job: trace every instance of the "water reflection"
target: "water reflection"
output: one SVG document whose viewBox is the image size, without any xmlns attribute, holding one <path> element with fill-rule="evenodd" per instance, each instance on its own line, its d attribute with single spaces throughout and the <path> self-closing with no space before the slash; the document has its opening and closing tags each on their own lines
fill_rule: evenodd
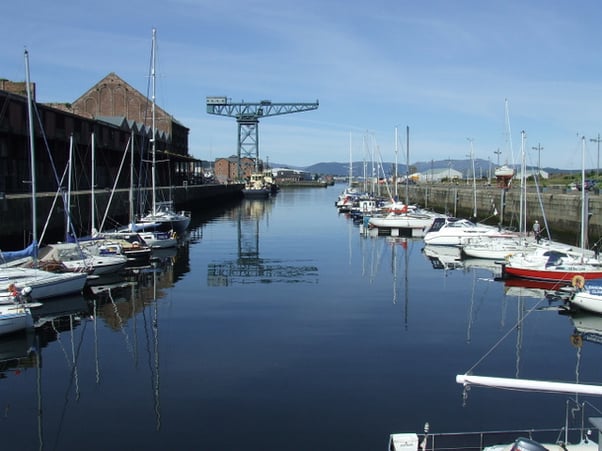
<svg viewBox="0 0 602 451">
<path fill-rule="evenodd" d="M 596 314 L 583 311 L 575 311 L 568 314 L 571 322 L 574 327 L 574 331 L 571 337 L 571 343 L 576 347 L 580 348 L 583 344 L 583 341 L 598 344 L 602 344 L 602 316 Z"/>
<path fill-rule="evenodd" d="M 110 339 L 103 330 L 110 330 L 120 333 L 135 367 L 146 368 L 150 382 L 155 428 L 161 429 L 160 374 L 160 318 L 158 305 L 174 282 L 174 264 L 181 255 L 154 257 L 152 264 L 145 267 L 131 269 L 119 275 L 106 276 L 93 279 L 83 294 L 49 300 L 32 310 L 35 329 L 29 332 L 0 337 L 0 380 L 35 371 L 35 385 L 30 392 L 35 393 L 37 418 L 37 449 L 60 449 L 67 438 L 62 436 L 63 421 L 68 421 L 67 412 L 75 409 L 87 387 L 89 392 L 88 376 L 92 373 L 95 385 L 115 383 L 103 379 L 103 367 L 109 375 L 115 374 L 111 369 L 114 352 L 106 353 L 107 347 L 100 341 Z M 11 404 L 8 399 L 4 408 L 6 418 L 19 417 L 22 407 L 13 413 L 11 409 Z M 90 371 L 89 360 L 93 360 L 93 371 Z"/>
<path fill-rule="evenodd" d="M 231 210 L 230 217 L 236 227 L 236 258 L 208 264 L 207 285 L 211 287 L 223 287 L 235 284 L 272 283 L 294 283 L 317 284 L 319 278 L 318 267 L 305 260 L 284 259 L 271 259 L 260 256 L 260 236 L 262 222 L 269 222 L 273 202 L 269 199 L 263 200 L 245 199 L 239 207 Z"/>
<path fill-rule="evenodd" d="M 24 369 L 33 368 L 37 365 L 37 354 L 34 345 L 35 334 L 30 331 L 27 331 L 0 337 L 0 379 L 5 379 L 14 376 L 19 376 Z M 5 409 L 10 408 L 7 405 Z"/>
</svg>

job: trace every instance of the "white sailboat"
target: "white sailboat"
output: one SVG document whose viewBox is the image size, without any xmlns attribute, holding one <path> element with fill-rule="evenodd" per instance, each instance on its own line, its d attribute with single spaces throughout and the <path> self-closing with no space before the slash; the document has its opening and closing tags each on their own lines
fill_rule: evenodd
<svg viewBox="0 0 602 451">
<path fill-rule="evenodd" d="M 31 299 L 42 299 L 60 296 L 77 292 L 81 292 L 86 282 L 87 274 L 83 273 L 53 273 L 36 268 L 14 267 L 0 267 L 0 284 L 4 283 L 6 287 L 12 284 L 20 291 L 26 288 Z M 37 259 L 38 244 L 37 231 L 36 184 L 34 133 L 32 101 L 30 86 L 28 53 L 26 49 L 25 53 L 26 75 L 26 84 L 28 103 L 28 115 L 30 146 L 30 153 L 32 212 L 32 242 L 35 243 L 33 251 L 35 257 L 34 264 Z"/>
<path fill-rule="evenodd" d="M 395 229 L 406 235 L 414 237 L 422 237 L 431 226 L 436 217 L 444 217 L 441 215 L 417 208 L 409 205 L 408 185 L 409 181 L 406 173 L 406 179 L 405 204 L 401 205 L 399 209 L 394 208 L 387 214 L 383 216 L 374 215 L 368 221 L 368 226 L 384 229 Z M 406 129 L 406 166 L 409 167 L 409 126 Z M 395 133 L 396 147 L 397 145 L 397 127 Z M 391 199 L 394 206 L 396 204 L 396 200 Z M 395 180 L 395 189 L 397 189 L 397 180 Z"/>
<path fill-rule="evenodd" d="M 151 71 L 152 93 L 152 122 L 151 127 L 153 135 L 151 139 L 152 151 L 151 175 L 152 183 L 152 208 L 150 212 L 141 218 L 139 222 L 132 229 L 136 231 L 159 230 L 173 230 L 176 234 L 181 234 L 186 231 L 190 223 L 191 215 L 190 211 L 184 211 L 176 212 L 173 207 L 173 200 L 161 201 L 157 201 L 156 182 L 156 139 L 158 134 L 156 127 L 156 101 L 155 103 L 156 92 L 156 29 L 152 29 L 152 64 Z"/>
<path fill-rule="evenodd" d="M 586 230 L 587 222 L 585 193 L 583 190 L 581 201 L 582 208 L 581 213 L 581 230 L 580 247 L 576 256 L 566 250 L 566 246 L 561 246 L 551 243 L 546 246 L 536 246 L 535 251 L 516 253 L 509 257 L 503 268 L 504 276 L 515 277 L 538 280 L 561 281 L 567 284 L 576 276 L 582 276 L 585 280 L 602 278 L 602 265 L 598 259 L 587 255 L 586 246 Z M 582 136 L 582 180 L 585 180 L 585 138 Z"/>
</svg>

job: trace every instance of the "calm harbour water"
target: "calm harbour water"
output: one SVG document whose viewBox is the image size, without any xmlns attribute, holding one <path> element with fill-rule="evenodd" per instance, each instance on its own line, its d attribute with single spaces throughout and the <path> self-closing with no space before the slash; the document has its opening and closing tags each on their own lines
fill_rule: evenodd
<svg viewBox="0 0 602 451">
<path fill-rule="evenodd" d="M 471 369 L 480 375 L 602 383 L 602 345 L 584 339 L 581 347 L 574 346 L 572 319 L 546 307 L 557 305 L 538 296 L 522 296 L 493 279 L 492 271 L 478 267 L 439 270 L 423 252 L 423 241 L 361 236 L 357 225 L 336 211 L 333 203 L 343 186 L 325 189 L 286 189 L 269 201 L 244 201 L 213 213 L 195 213 L 189 241 L 173 255 L 166 255 L 157 267 L 137 269 L 125 279 L 104 279 L 80 297 L 47 301 L 38 313 L 46 323 L 30 335 L 21 335 L 0 341 L 2 363 L 0 436 L 4 448 L 28 450 L 166 450 L 385 450 L 390 432 L 420 432 L 427 420 L 433 432 L 534 427 L 561 427 L 564 423 L 565 396 L 473 388 L 465 401 L 455 376 Z M 585 318 L 601 325 L 600 318 Z"/>
</svg>

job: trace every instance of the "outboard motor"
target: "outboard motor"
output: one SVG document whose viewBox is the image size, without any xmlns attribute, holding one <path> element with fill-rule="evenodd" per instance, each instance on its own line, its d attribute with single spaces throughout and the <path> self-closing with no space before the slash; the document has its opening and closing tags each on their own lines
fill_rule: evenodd
<svg viewBox="0 0 602 451">
<path fill-rule="evenodd" d="M 547 451 L 547 448 L 536 442 L 527 438 L 519 437 L 514 443 L 510 451 Z"/>
</svg>

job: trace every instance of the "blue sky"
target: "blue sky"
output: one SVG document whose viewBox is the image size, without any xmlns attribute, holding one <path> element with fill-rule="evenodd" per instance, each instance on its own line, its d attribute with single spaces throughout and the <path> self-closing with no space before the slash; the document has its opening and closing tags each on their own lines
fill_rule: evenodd
<svg viewBox="0 0 602 451">
<path fill-rule="evenodd" d="M 0 26 L 1 78 L 25 80 L 23 49 L 28 48 L 31 79 L 36 83 L 39 102 L 72 102 L 111 71 L 142 92 L 147 93 L 152 29 L 157 28 L 157 103 L 190 129 L 189 148 L 194 157 L 211 160 L 236 153 L 237 131 L 235 119 L 206 114 L 205 96 L 224 95 L 235 101 L 320 102 L 319 110 L 263 119 L 260 123 L 260 158 L 273 162 L 304 166 L 320 162 L 349 161 L 350 146 L 354 161 L 372 158 L 395 161 L 395 126 L 399 128 L 398 162 L 405 162 L 405 127 L 410 126 L 410 162 L 467 158 L 473 148 L 475 157 L 497 162 L 496 150 L 501 150 L 501 161 L 519 161 L 522 129 L 526 132 L 525 144 L 527 164 L 536 165 L 540 153 L 542 166 L 581 169 L 581 137 L 585 137 L 585 163 L 587 168 L 597 168 L 598 144 L 589 140 L 602 133 L 602 4 L 598 1 L 451 1 L 376 0 L 369 2 L 333 0 L 225 0 L 109 1 L 99 2 L 25 0 L 4 5 Z M 510 128 L 506 123 L 505 98 L 507 102 Z"/>
</svg>

